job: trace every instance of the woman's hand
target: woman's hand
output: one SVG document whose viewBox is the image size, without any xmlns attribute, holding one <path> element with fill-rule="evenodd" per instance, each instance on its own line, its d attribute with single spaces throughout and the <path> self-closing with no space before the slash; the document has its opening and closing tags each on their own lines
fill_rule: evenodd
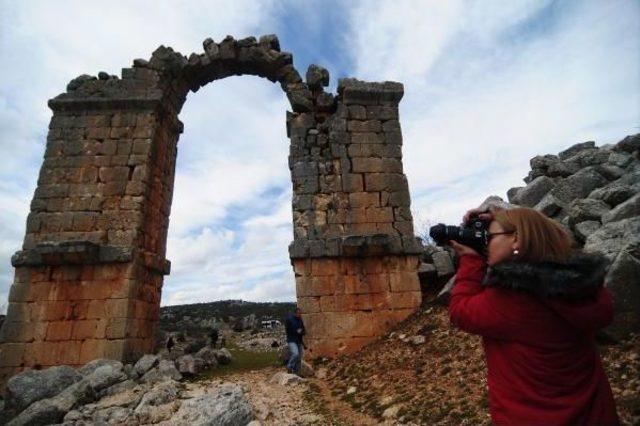
<svg viewBox="0 0 640 426">
<path fill-rule="evenodd" d="M 454 250 L 459 257 L 460 257 L 464 255 L 473 255 L 480 256 L 480 254 L 475 250 L 470 247 L 467 246 L 459 243 L 453 240 L 449 240 L 449 244 Z"/>
<path fill-rule="evenodd" d="M 463 217 L 463 225 L 469 221 L 472 216 L 477 216 L 481 219 L 489 222 L 494 219 L 494 214 L 500 209 L 495 207 L 489 207 L 489 210 L 477 208 L 467 211 Z"/>
</svg>

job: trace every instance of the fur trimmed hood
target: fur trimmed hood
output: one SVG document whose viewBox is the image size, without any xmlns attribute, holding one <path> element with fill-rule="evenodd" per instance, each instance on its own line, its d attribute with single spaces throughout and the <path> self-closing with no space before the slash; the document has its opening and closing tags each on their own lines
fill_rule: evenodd
<svg viewBox="0 0 640 426">
<path fill-rule="evenodd" d="M 608 260 L 604 256 L 594 253 L 574 252 L 566 264 L 551 262 L 507 261 L 495 265 L 488 270 L 483 285 L 488 286 L 497 286 L 514 290 L 526 292 L 538 297 L 571 301 L 590 299 L 596 296 L 603 284 L 608 266 Z"/>
</svg>

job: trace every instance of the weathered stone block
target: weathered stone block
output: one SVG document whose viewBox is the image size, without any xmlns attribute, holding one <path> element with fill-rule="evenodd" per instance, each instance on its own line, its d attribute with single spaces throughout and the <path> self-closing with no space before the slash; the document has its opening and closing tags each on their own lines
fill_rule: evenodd
<svg viewBox="0 0 640 426">
<path fill-rule="evenodd" d="M 46 341 L 66 341 L 70 339 L 74 321 L 53 321 L 48 323 L 46 334 Z"/>
<path fill-rule="evenodd" d="M 408 186 L 406 178 L 403 174 L 395 173 L 365 173 L 365 187 L 367 191 L 385 191 L 390 193 L 403 190 Z M 389 170 L 390 168 L 385 167 L 383 162 L 381 169 L 385 170 Z M 393 160 L 391 161 L 397 162 L 397 160 Z M 355 162 L 354 167 L 355 169 Z"/>
<path fill-rule="evenodd" d="M 422 301 L 422 296 L 420 291 L 413 292 L 392 293 L 391 305 L 393 309 L 415 309 L 421 305 Z"/>
<path fill-rule="evenodd" d="M 348 115 L 350 119 L 359 120 L 365 120 L 367 117 L 367 111 L 364 106 L 360 105 L 349 105 L 348 108 Z"/>
<path fill-rule="evenodd" d="M 363 133 L 352 133 L 350 139 L 352 144 L 379 144 L 384 143 L 383 137 L 379 133 L 365 132 Z"/>
<path fill-rule="evenodd" d="M 380 206 L 379 193 L 371 192 L 358 192 L 349 194 L 349 203 L 352 208 L 357 208 L 376 207 Z"/>
<path fill-rule="evenodd" d="M 378 120 L 369 120 L 365 121 L 355 120 L 349 120 L 347 124 L 347 129 L 349 132 L 360 133 L 371 132 L 376 133 L 382 131 L 382 123 Z M 358 138 L 354 138 L 352 134 L 352 139 L 353 143 L 357 143 Z"/>
</svg>

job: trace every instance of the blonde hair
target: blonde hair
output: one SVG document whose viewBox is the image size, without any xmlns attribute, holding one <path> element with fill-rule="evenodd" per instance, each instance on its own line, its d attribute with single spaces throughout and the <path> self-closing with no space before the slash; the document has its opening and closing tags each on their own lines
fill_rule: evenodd
<svg viewBox="0 0 640 426">
<path fill-rule="evenodd" d="M 529 208 L 517 208 L 509 210 L 498 210 L 494 212 L 494 218 L 506 232 L 516 232 L 519 243 L 519 258 L 523 260 L 536 261 L 548 261 L 562 263 L 566 263 L 571 253 L 572 239 L 566 231 L 557 223 L 536 210 Z"/>
</svg>

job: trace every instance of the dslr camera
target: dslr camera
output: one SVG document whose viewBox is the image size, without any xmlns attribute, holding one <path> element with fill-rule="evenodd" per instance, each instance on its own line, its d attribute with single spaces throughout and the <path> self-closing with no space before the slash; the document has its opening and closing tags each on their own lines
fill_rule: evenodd
<svg viewBox="0 0 640 426">
<path fill-rule="evenodd" d="M 481 219 L 477 215 L 472 217 L 462 226 L 449 226 L 441 223 L 431 227 L 429 233 L 430 237 L 434 240 L 437 245 L 442 246 L 450 240 L 454 240 L 461 244 L 471 247 L 479 253 L 486 254 L 489 238 L 488 233 L 489 221 Z"/>
</svg>

